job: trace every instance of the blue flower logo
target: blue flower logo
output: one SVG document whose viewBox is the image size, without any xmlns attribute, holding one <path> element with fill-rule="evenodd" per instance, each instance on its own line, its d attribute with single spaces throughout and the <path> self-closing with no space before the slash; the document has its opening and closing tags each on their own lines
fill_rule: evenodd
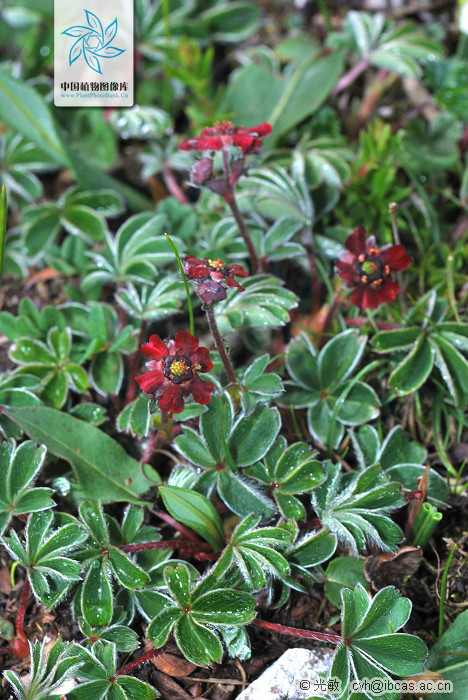
<svg viewBox="0 0 468 700">
<path fill-rule="evenodd" d="M 102 74 L 100 59 L 116 58 L 126 50 L 111 45 L 118 31 L 118 23 L 117 18 L 104 29 L 102 23 L 96 15 L 88 10 L 84 10 L 88 26 L 73 25 L 61 33 L 77 39 L 73 44 L 69 53 L 69 64 L 70 66 L 83 55 L 88 66 L 97 73 Z"/>
</svg>

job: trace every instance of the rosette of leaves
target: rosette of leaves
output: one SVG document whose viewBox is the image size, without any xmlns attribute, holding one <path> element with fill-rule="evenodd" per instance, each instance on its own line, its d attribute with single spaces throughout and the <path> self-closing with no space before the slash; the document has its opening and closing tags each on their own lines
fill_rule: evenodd
<svg viewBox="0 0 468 700">
<path fill-rule="evenodd" d="M 24 544 L 13 529 L 3 539 L 3 543 L 12 559 L 24 567 L 33 593 L 37 600 L 49 608 L 54 606 L 63 596 L 74 582 L 79 580 L 82 567 L 80 563 L 70 556 L 86 540 L 87 536 L 76 519 L 65 513 L 52 513 L 50 509 L 30 514 L 26 527 Z"/>
<path fill-rule="evenodd" d="M 87 374 L 84 369 L 70 359 L 72 347 L 71 333 L 69 329 L 61 330 L 55 327 L 50 329 L 45 343 L 41 341 L 28 337 L 19 338 L 9 351 L 9 358 L 22 367 L 18 372 L 39 377 L 41 388 L 39 394 L 43 401 L 55 408 L 62 408 L 68 396 L 69 389 L 82 394 L 89 386 Z"/>
<path fill-rule="evenodd" d="M 397 481 L 407 490 L 412 491 L 418 489 L 418 479 L 424 474 L 425 468 L 424 464 L 427 454 L 426 449 L 417 442 L 411 441 L 400 426 L 395 426 L 382 441 L 375 427 L 367 425 L 356 431 L 350 432 L 352 442 L 359 466 L 363 470 L 370 466 L 377 464 L 386 472 L 390 479 Z M 439 508 L 444 508 L 449 494 L 449 489 L 445 479 L 436 471 L 431 469 L 429 476 L 427 500 Z"/>
<path fill-rule="evenodd" d="M 341 692 L 332 697 L 349 698 L 348 688 L 351 679 L 359 680 L 365 678 L 381 679 L 389 683 L 391 679 L 388 673 L 400 677 L 412 676 L 423 672 L 427 649 L 424 643 L 414 635 L 397 632 L 406 624 L 411 612 L 411 601 L 401 596 L 393 586 L 389 586 L 379 591 L 372 600 L 362 585 L 358 584 L 353 590 L 344 587 L 341 592 L 342 604 L 341 620 L 343 641 L 337 647 L 329 674 L 329 679 L 336 678 L 341 681 Z M 367 691 L 361 696 L 373 700 L 378 697 L 388 700 L 400 700 L 400 691 L 388 691 L 384 695 Z"/>
<path fill-rule="evenodd" d="M 69 679 L 74 677 L 82 663 L 80 659 L 77 645 L 66 643 L 59 637 L 51 648 L 46 651 L 46 640 L 39 643 L 29 643 L 30 649 L 30 670 L 28 675 L 20 677 L 12 670 L 5 671 L 5 676 L 18 700 L 46 700 L 58 692 L 60 687 Z"/>
<path fill-rule="evenodd" d="M 147 628 L 147 635 L 157 649 L 167 642 L 169 634 L 173 630 L 177 645 L 187 659 L 198 665 L 204 665 L 221 661 L 223 654 L 222 644 L 216 632 L 217 628 L 225 626 L 242 626 L 251 622 L 254 617 L 255 600 L 249 593 L 222 586 L 216 576 L 208 575 L 200 580 L 192 588 L 190 571 L 185 565 L 181 564 L 176 567 L 168 566 L 164 569 L 164 575 L 167 593 L 158 593 L 160 609 Z"/>
<path fill-rule="evenodd" d="M 105 232 L 105 250 L 91 253 L 92 264 L 88 273 L 83 277 L 81 285 L 85 293 L 104 284 L 110 284 L 115 285 L 128 282 L 144 284 L 152 283 L 157 274 L 157 267 L 173 261 L 173 253 L 163 234 L 167 225 L 166 215 L 147 212 L 132 216 L 124 222 L 115 235 Z M 183 252 L 184 244 L 177 236 L 172 238 L 180 253 Z"/>
<path fill-rule="evenodd" d="M 343 473 L 340 465 L 326 461 L 322 465 L 328 478 L 312 492 L 312 505 L 323 526 L 325 527 L 356 554 L 370 541 L 385 551 L 395 551 L 403 536 L 402 530 L 391 520 L 390 514 L 405 503 L 400 492 L 400 484 L 390 481 L 378 464 L 358 473 Z"/>
<path fill-rule="evenodd" d="M 2 535 L 12 516 L 47 510 L 55 505 L 51 496 L 52 489 L 44 487 L 31 487 L 43 464 L 46 453 L 45 445 L 38 447 L 31 441 L 24 442 L 17 447 L 14 440 L 10 439 L 0 444 L 0 535 Z"/>
<path fill-rule="evenodd" d="M 24 209 L 22 213 L 22 228 L 26 250 L 31 257 L 39 258 L 44 256 L 62 228 L 72 235 L 80 236 L 90 243 L 103 242 L 107 229 L 106 219 L 117 215 L 123 211 L 123 201 L 120 195 L 111 190 L 79 191 L 76 187 L 68 190 L 54 202 L 41 203 Z"/>
<path fill-rule="evenodd" d="M 263 492 L 253 480 L 247 479 L 240 473 L 239 468 L 250 466 L 261 459 L 271 447 L 280 429 L 280 417 L 277 409 L 259 405 L 255 409 L 248 417 L 242 413 L 235 417 L 232 403 L 226 395 L 213 395 L 207 411 L 200 416 L 200 433 L 184 425 L 184 433 L 175 440 L 175 449 L 192 464 L 204 470 L 192 487 L 204 495 L 210 495 L 215 486 L 220 497 L 233 512 L 243 517 L 253 513 L 263 519 L 271 517 L 275 510 L 274 504 Z"/>
<path fill-rule="evenodd" d="M 280 551 L 285 549 L 291 544 L 292 536 L 289 530 L 279 527 L 257 527 L 261 519 L 253 515 L 249 515 L 240 522 L 233 531 L 229 544 L 225 548 L 212 571 L 214 576 L 221 578 L 234 567 L 238 569 L 249 589 L 255 591 L 264 588 L 267 584 L 267 575 L 283 579 L 291 572 L 287 561 Z"/>
<path fill-rule="evenodd" d="M 408 77 L 417 77 L 421 75 L 420 63 L 425 62 L 430 58 L 442 55 L 442 48 L 438 42 L 431 39 L 418 29 L 415 24 L 407 23 L 397 26 L 393 22 L 386 19 L 383 13 L 370 14 L 365 12 L 350 11 L 347 15 L 344 25 L 347 36 L 332 35 L 331 40 L 332 45 L 343 45 L 343 39 L 360 56 L 364 68 L 371 65 L 401 74 Z"/>
<path fill-rule="evenodd" d="M 132 590 L 141 589 L 149 580 L 149 576 L 144 569 L 133 561 L 119 546 L 119 539 L 134 538 L 141 524 L 140 516 L 133 510 L 127 510 L 121 528 L 105 517 L 100 502 L 84 501 L 79 507 L 80 517 L 88 537 L 87 546 L 78 553 L 78 557 L 87 571 L 84 581 L 79 587 L 77 595 L 77 605 L 86 624 L 92 627 L 105 627 L 111 623 L 114 611 L 114 596 L 111 581 L 111 576 L 123 587 Z M 117 544 L 113 543 L 111 533 L 117 533 Z"/>
<path fill-rule="evenodd" d="M 84 305 L 68 303 L 61 308 L 56 306 L 48 305 L 39 310 L 31 299 L 23 298 L 19 305 L 18 314 L 14 315 L 5 311 L 0 313 L 0 330 L 10 341 L 15 341 L 24 336 L 43 341 L 47 340 L 47 335 L 51 328 L 56 327 L 62 331 L 68 326 L 75 331 L 75 326 L 86 328 L 88 314 L 89 312 Z M 67 319 L 64 314 L 63 309 L 67 310 Z"/>
<path fill-rule="evenodd" d="M 243 280 L 244 291 L 240 291 L 236 288 L 229 290 L 227 298 L 223 301 L 217 303 L 215 308 L 216 320 L 221 334 L 225 335 L 241 329 L 261 327 L 262 328 L 272 328 L 284 325 L 289 321 L 289 311 L 297 306 L 297 298 L 294 293 L 284 288 L 284 282 L 276 277 L 269 275 L 256 275 Z"/>
<path fill-rule="evenodd" d="M 430 378 L 434 378 L 434 369 L 438 368 L 438 376 L 456 406 L 460 408 L 466 407 L 468 400 L 468 360 L 464 357 L 468 352 L 468 324 L 443 321 L 446 305 L 438 303 L 434 293 L 428 296 L 429 304 L 428 312 L 422 324 L 393 330 L 381 331 L 374 336 L 373 345 L 376 351 L 394 356 L 396 364 L 389 377 L 389 386 L 398 395 L 402 396 L 418 390 Z M 414 313 L 408 320 L 409 324 L 415 321 Z"/>
<path fill-rule="evenodd" d="M 163 277 L 155 284 L 139 286 L 129 283 L 118 291 L 115 298 L 117 302 L 126 312 L 129 316 L 142 321 L 154 321 L 164 319 L 180 310 L 185 294 L 184 287 L 176 276 L 168 274 Z"/>
<path fill-rule="evenodd" d="M 0 407 L 29 406 L 37 405 L 41 402 L 34 392 L 40 390 L 39 379 L 31 375 L 12 373 L 0 375 Z M 23 432 L 21 428 L 0 411 L 0 433 L 7 437 L 16 439 L 20 438 Z"/>
<path fill-rule="evenodd" d="M 252 478 L 256 479 L 269 488 L 267 493 L 271 494 L 284 518 L 299 520 L 306 516 L 306 509 L 296 496 L 300 494 L 309 493 L 324 480 L 325 475 L 320 462 L 315 459 L 315 453 L 305 442 L 298 442 L 288 447 L 286 439 L 280 435 L 263 459 L 245 470 L 245 474 Z"/>
<path fill-rule="evenodd" d="M 90 648 L 74 645 L 81 665 L 75 670 L 75 675 L 82 683 L 66 693 L 67 700 L 116 700 L 152 700 L 158 696 L 158 692 L 148 684 L 136 678 L 124 674 L 119 675 L 117 667 L 117 649 L 115 644 L 108 642 L 97 641 Z"/>
<path fill-rule="evenodd" d="M 292 342 L 287 349 L 286 358 L 286 366 L 293 381 L 284 383 L 286 391 L 277 402 L 286 407 L 307 408 L 308 427 L 313 437 L 321 443 L 335 448 L 343 437 L 345 425 L 361 425 L 379 416 L 379 400 L 374 390 L 359 379 L 367 369 L 353 376 L 365 348 L 367 337 L 361 336 L 354 330 L 347 330 L 337 335 L 324 346 L 322 350 L 318 353 L 307 336 L 303 334 L 300 339 Z"/>
</svg>

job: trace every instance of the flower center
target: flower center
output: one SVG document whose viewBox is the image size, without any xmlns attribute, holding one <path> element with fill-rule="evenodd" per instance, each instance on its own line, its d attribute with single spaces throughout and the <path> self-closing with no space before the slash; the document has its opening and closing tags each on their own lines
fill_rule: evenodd
<svg viewBox="0 0 468 700">
<path fill-rule="evenodd" d="M 187 368 L 185 363 L 181 360 L 177 360 L 173 362 L 172 361 L 170 368 L 171 373 L 175 376 L 182 376 L 185 372 Z"/>
<path fill-rule="evenodd" d="M 235 129 L 234 124 L 230 121 L 226 120 L 224 121 L 220 121 L 215 123 L 213 129 L 213 133 L 222 134 L 229 134 L 234 133 Z"/>
<path fill-rule="evenodd" d="M 384 265 L 379 256 L 380 251 L 377 249 L 373 249 L 368 253 L 363 253 L 358 257 L 358 261 L 355 266 L 355 270 L 362 284 L 368 284 L 375 287 L 381 285 L 390 274 L 391 270 L 388 265 Z"/>
<path fill-rule="evenodd" d="M 170 355 L 165 359 L 163 372 L 165 377 L 175 384 L 180 384 L 189 381 L 193 378 L 192 363 L 190 359 L 184 356 L 178 356 Z"/>
<path fill-rule="evenodd" d="M 209 266 L 217 270 L 224 268 L 224 264 L 223 261 L 219 260 L 220 259 L 216 260 L 208 259 L 208 262 Z"/>
</svg>

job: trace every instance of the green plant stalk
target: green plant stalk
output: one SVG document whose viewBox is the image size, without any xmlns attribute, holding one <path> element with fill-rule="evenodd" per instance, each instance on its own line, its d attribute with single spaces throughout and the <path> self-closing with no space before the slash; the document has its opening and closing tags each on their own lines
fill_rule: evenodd
<svg viewBox="0 0 468 700">
<path fill-rule="evenodd" d="M 444 610 L 446 589 L 447 583 L 448 571 L 457 545 L 454 544 L 449 554 L 443 573 L 441 583 L 440 595 L 439 612 L 439 620 L 438 637 L 440 638 L 443 633 L 443 628 Z"/>
<path fill-rule="evenodd" d="M 183 266 L 181 261 L 180 256 L 176 247 L 169 235 L 165 233 L 165 237 L 170 245 L 175 255 L 178 267 L 184 284 L 187 300 L 188 310 L 190 322 L 190 331 L 191 335 L 195 335 L 195 330 L 193 310 L 191 298 L 189 285 L 183 269 Z"/>
<path fill-rule="evenodd" d="M 6 235 L 7 215 L 7 210 L 6 187 L 7 186 L 3 185 L 0 197 L 0 284 L 1 286 L 3 271 L 4 260 L 5 242 Z"/>
<path fill-rule="evenodd" d="M 410 544 L 421 547 L 425 547 L 429 540 L 432 536 L 438 524 L 442 518 L 442 514 L 432 504 L 425 502 L 421 507 L 421 509 L 416 518 L 413 526 L 409 541 Z"/>
</svg>

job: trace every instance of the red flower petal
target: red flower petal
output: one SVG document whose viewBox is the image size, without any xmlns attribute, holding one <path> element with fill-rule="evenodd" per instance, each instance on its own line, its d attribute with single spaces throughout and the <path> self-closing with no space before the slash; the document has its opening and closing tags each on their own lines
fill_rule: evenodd
<svg viewBox="0 0 468 700">
<path fill-rule="evenodd" d="M 202 150 L 200 151 L 209 150 L 221 150 L 225 145 L 223 138 L 220 136 L 208 136 L 204 137 L 200 135 L 196 143 L 196 150 Z"/>
<path fill-rule="evenodd" d="M 234 276 L 243 277 L 241 278 L 247 277 L 249 273 L 240 265 L 238 264 L 234 264 L 229 267 L 229 274 Z"/>
<path fill-rule="evenodd" d="M 193 353 L 197 350 L 199 346 L 199 342 L 198 338 L 197 338 L 186 331 L 179 331 L 175 336 L 175 345 L 180 354 L 188 356 Z"/>
<path fill-rule="evenodd" d="M 256 135 L 261 138 L 264 138 L 272 132 L 272 126 L 268 123 L 263 123 L 253 127 L 246 128 L 246 132 L 247 131 Z"/>
<path fill-rule="evenodd" d="M 211 393 L 214 389 L 214 385 L 210 381 L 206 380 L 202 380 L 197 376 L 195 376 L 190 385 L 190 389 L 193 397 L 197 403 L 204 405 L 209 403 L 211 398 Z"/>
<path fill-rule="evenodd" d="M 148 394 L 152 394 L 156 393 L 163 383 L 164 383 L 165 379 L 164 375 L 160 369 L 152 370 L 140 375 L 135 378 L 140 387 L 144 392 Z"/>
<path fill-rule="evenodd" d="M 234 287 L 238 288 L 241 291 L 245 291 L 245 288 L 240 285 L 233 277 L 228 277 L 228 276 L 224 278 L 226 285 L 231 288 Z"/>
<path fill-rule="evenodd" d="M 391 303 L 395 301 L 397 295 L 401 290 L 400 285 L 390 280 L 386 280 L 379 290 L 379 297 L 381 303 L 389 302 Z"/>
<path fill-rule="evenodd" d="M 197 145 L 197 139 L 192 138 L 184 141 L 178 145 L 179 150 L 187 151 L 196 149 Z"/>
<path fill-rule="evenodd" d="M 190 358 L 192 362 L 193 366 L 200 365 L 200 369 L 196 370 L 203 373 L 212 370 L 213 364 L 210 358 L 208 349 L 204 347 L 200 347 Z"/>
<path fill-rule="evenodd" d="M 155 334 L 151 336 L 148 343 L 141 346 L 141 351 L 144 356 L 152 360 L 161 360 L 169 354 L 168 349 L 166 345 L 159 336 Z"/>
<path fill-rule="evenodd" d="M 248 133 L 243 132 L 239 132 L 233 136 L 233 142 L 235 146 L 244 152 L 251 148 L 255 140 L 253 136 Z"/>
<path fill-rule="evenodd" d="M 366 231 L 364 226 L 358 226 L 353 233 L 346 238 L 345 243 L 345 247 L 352 253 L 357 256 L 362 253 L 366 251 Z"/>
<path fill-rule="evenodd" d="M 356 279 L 356 273 L 353 265 L 349 263 L 339 259 L 336 263 L 336 268 L 339 278 L 350 285 L 354 284 Z"/>
<path fill-rule="evenodd" d="M 181 413 L 184 409 L 183 391 L 180 385 L 171 384 L 171 385 L 159 400 L 158 405 L 161 410 L 170 413 L 175 413 L 173 414 Z"/>
<path fill-rule="evenodd" d="M 401 245 L 393 245 L 382 248 L 381 253 L 383 262 L 393 270 L 405 270 L 411 263 L 411 258 L 406 253 L 405 248 Z"/>
<path fill-rule="evenodd" d="M 363 302 L 364 288 L 361 286 L 355 289 L 350 296 L 350 302 L 355 305 L 359 308 L 363 308 Z"/>
<path fill-rule="evenodd" d="M 380 297 L 381 297 L 381 289 L 375 289 L 369 286 L 364 286 L 360 288 L 363 290 L 362 302 L 361 308 L 373 308 L 371 309 L 378 308 L 383 301 Z"/>
</svg>

